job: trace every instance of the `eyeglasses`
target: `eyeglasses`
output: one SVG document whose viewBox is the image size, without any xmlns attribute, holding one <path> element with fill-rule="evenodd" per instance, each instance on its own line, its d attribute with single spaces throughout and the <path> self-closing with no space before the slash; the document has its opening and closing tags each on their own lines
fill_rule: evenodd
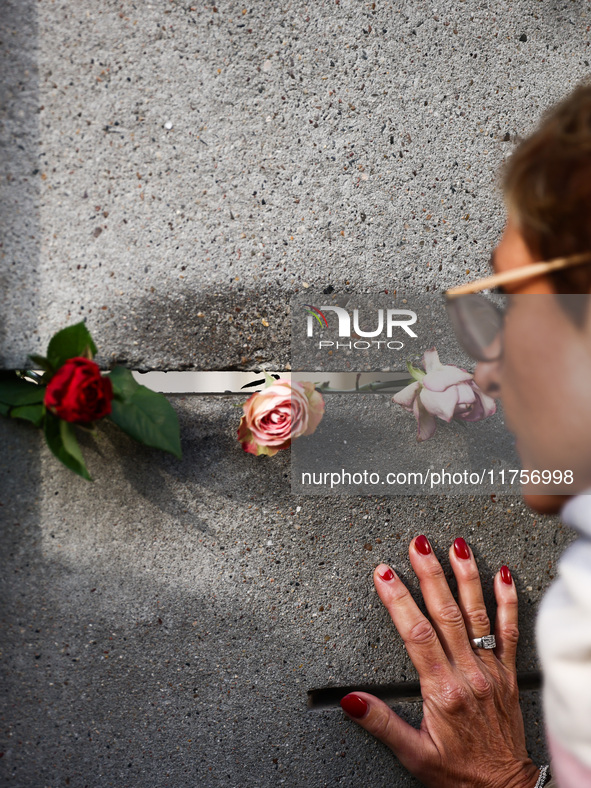
<svg viewBox="0 0 591 788">
<path fill-rule="evenodd" d="M 591 253 L 582 253 L 573 256 L 535 263 L 499 273 L 447 290 L 445 294 L 447 312 L 458 341 L 465 352 L 477 361 L 496 361 L 502 356 L 502 332 L 504 320 L 504 311 L 477 292 L 487 289 L 494 289 L 509 283 L 523 282 L 535 277 L 591 261 Z"/>
<path fill-rule="evenodd" d="M 463 350 L 472 358 L 477 361 L 496 361 L 502 356 L 502 332 L 504 320 L 504 311 L 483 296 L 474 294 L 468 294 L 446 300 L 446 310 L 458 341 Z"/>
</svg>

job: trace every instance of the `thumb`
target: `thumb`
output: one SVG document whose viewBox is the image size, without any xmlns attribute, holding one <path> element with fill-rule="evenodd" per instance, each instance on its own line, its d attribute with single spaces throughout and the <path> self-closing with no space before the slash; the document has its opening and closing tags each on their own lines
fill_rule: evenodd
<svg viewBox="0 0 591 788">
<path fill-rule="evenodd" d="M 340 702 L 343 711 L 362 727 L 390 748 L 406 768 L 413 773 L 423 770 L 428 755 L 429 749 L 425 740 L 425 735 L 404 721 L 385 703 L 373 695 L 363 692 L 355 692 L 347 695 Z"/>
</svg>

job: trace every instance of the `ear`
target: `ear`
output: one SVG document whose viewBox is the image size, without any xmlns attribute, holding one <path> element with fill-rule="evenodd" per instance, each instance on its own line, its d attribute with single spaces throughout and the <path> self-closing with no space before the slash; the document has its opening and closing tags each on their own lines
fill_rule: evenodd
<svg viewBox="0 0 591 788">
<path fill-rule="evenodd" d="M 535 262 L 543 262 L 543 257 L 537 248 L 530 242 L 526 242 L 524 235 L 519 228 L 519 223 L 514 214 L 509 213 L 503 234 L 495 250 L 495 270 L 500 273 L 529 265 Z M 555 292 L 550 279 L 546 276 L 539 276 L 520 283 L 512 284 L 504 288 L 509 294 L 551 294 Z"/>
</svg>

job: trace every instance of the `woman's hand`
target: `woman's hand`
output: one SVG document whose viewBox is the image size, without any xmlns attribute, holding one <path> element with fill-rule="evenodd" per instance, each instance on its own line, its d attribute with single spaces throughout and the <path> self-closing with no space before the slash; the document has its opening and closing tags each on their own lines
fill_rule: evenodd
<svg viewBox="0 0 591 788">
<path fill-rule="evenodd" d="M 419 675 L 423 700 L 423 720 L 419 731 L 407 724 L 382 701 L 366 692 L 351 693 L 340 703 L 350 717 L 392 749 L 402 764 L 429 788 L 534 788 L 539 774 L 526 751 L 523 721 L 519 703 L 515 662 L 518 637 L 516 588 L 506 566 L 497 573 L 494 582 L 497 610 L 495 629 L 496 645 L 495 650 L 473 649 L 471 639 L 492 633 L 484 602 L 478 569 L 473 554 L 463 539 L 457 539 L 449 553 L 458 588 L 458 604 L 452 595 L 442 569 L 425 536 L 419 536 L 412 541 L 409 549 L 411 564 L 418 578 L 431 622 L 421 612 L 404 585 L 392 570 L 382 563 L 373 573 L 376 588 L 404 642 L 409 655 Z"/>
</svg>

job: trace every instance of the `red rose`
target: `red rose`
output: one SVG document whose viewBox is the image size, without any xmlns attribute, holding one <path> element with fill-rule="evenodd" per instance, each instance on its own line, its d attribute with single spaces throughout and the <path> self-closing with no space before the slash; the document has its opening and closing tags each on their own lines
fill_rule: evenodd
<svg viewBox="0 0 591 788">
<path fill-rule="evenodd" d="M 46 390 L 44 400 L 47 409 L 62 419 L 69 422 L 88 423 L 102 418 L 111 412 L 111 401 L 113 396 L 112 385 L 108 377 L 101 376 L 99 367 L 95 362 L 81 357 L 77 357 L 68 360 L 63 366 L 59 368 L 48 384 Z"/>
</svg>

